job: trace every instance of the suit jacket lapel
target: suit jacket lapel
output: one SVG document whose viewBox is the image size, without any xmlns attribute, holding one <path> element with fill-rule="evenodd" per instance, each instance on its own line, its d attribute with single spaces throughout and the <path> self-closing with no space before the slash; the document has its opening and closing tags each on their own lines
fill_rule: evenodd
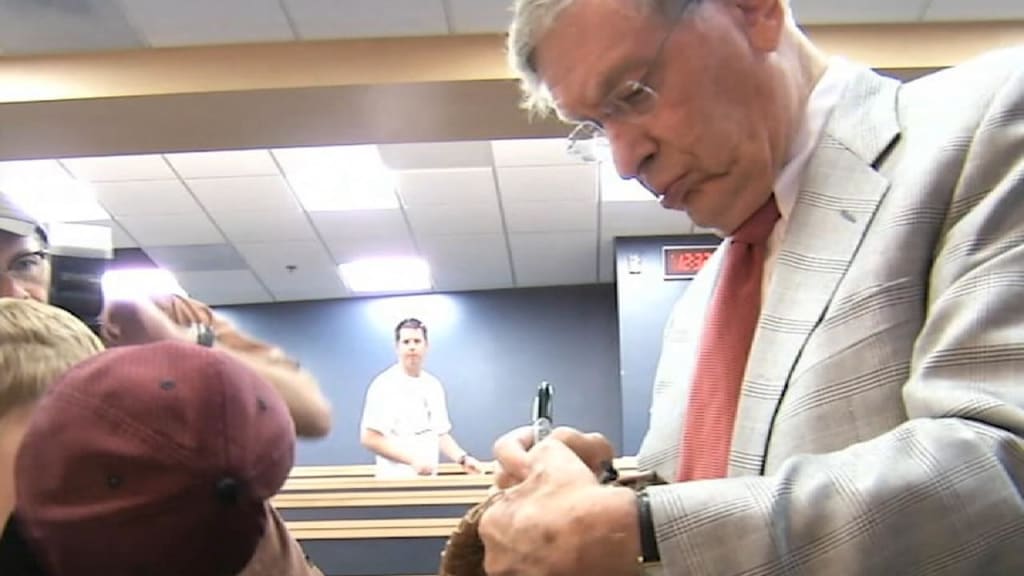
<svg viewBox="0 0 1024 576">
<path fill-rule="evenodd" d="M 762 474 L 776 411 L 809 336 L 823 318 L 834 293 L 855 255 L 880 201 L 888 189 L 889 182 L 874 169 L 874 165 L 895 140 L 899 133 L 896 111 L 897 82 L 881 77 L 865 69 L 850 81 L 825 127 L 822 138 L 808 163 L 776 263 L 768 296 L 764 303 L 748 362 L 735 426 L 730 459 L 730 475 Z"/>
</svg>

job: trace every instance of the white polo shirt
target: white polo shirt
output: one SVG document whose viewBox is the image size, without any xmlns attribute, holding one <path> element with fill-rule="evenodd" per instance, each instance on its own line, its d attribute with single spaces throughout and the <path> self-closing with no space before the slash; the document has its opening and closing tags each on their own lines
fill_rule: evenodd
<svg viewBox="0 0 1024 576">
<path fill-rule="evenodd" d="M 371 383 L 368 389 L 360 428 L 374 430 L 397 442 L 400 447 L 417 455 L 418 459 L 434 463 L 435 472 L 439 461 L 439 436 L 450 432 L 451 428 L 443 387 L 437 378 L 425 371 L 417 377 L 408 376 L 399 364 L 395 364 L 377 376 Z M 415 469 L 409 465 L 376 455 L 376 478 L 411 478 L 417 476 Z"/>
</svg>

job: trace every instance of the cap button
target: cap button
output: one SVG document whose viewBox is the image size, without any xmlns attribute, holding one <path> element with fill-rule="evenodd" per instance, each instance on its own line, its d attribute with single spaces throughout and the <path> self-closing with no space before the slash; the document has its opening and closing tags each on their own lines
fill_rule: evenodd
<svg viewBox="0 0 1024 576">
<path fill-rule="evenodd" d="M 218 480 L 216 487 L 217 498 L 224 504 L 233 505 L 238 502 L 241 485 L 234 477 L 226 477 Z"/>
</svg>

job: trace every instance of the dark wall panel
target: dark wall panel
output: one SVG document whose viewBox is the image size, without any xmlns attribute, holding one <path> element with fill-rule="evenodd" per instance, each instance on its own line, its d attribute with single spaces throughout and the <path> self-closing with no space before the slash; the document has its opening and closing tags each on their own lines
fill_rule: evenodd
<svg viewBox="0 0 1024 576">
<path fill-rule="evenodd" d="M 618 333 L 614 285 L 597 285 L 509 290 L 226 307 L 218 309 L 254 336 L 280 345 L 318 377 L 334 407 L 335 421 L 331 434 L 323 440 L 299 442 L 298 465 L 320 465 L 371 463 L 373 458 L 357 441 L 365 389 L 374 376 L 394 362 L 393 326 L 404 317 L 417 316 L 428 324 L 431 347 L 425 367 L 445 384 L 455 437 L 468 451 L 489 460 L 493 441 L 503 432 L 528 423 L 535 389 L 540 380 L 548 380 L 556 387 L 555 423 L 605 433 L 618 449 L 622 449 L 622 416 L 619 377 Z"/>
<path fill-rule="evenodd" d="M 651 396 L 664 328 L 674 305 L 689 284 L 691 280 L 665 279 L 662 263 L 662 252 L 664 246 L 698 245 L 716 246 L 720 239 L 713 236 L 654 237 L 617 238 L 615 245 L 621 375 L 623 431 L 623 449 L 625 454 L 636 455 L 648 426 Z"/>
</svg>

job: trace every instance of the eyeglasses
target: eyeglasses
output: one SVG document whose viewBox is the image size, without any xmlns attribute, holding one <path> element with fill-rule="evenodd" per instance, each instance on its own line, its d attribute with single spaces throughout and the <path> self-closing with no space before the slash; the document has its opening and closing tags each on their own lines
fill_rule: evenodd
<svg viewBox="0 0 1024 576">
<path fill-rule="evenodd" d="M 0 276 L 6 275 L 19 283 L 23 285 L 42 286 L 46 283 L 47 278 L 46 267 L 46 262 L 48 255 L 46 251 L 41 250 L 22 254 L 14 258 L 8 265 L 6 270 L 0 271 Z"/>
<path fill-rule="evenodd" d="M 650 84 L 650 77 L 660 61 L 667 43 L 683 14 L 692 2 L 680 2 L 679 12 L 671 19 L 669 28 L 664 34 L 655 52 L 640 79 L 626 81 L 610 93 L 599 108 L 598 118 L 577 123 L 567 138 L 567 151 L 569 155 L 584 161 L 594 161 L 603 157 L 599 150 L 610 148 L 605 127 L 611 122 L 634 121 L 652 112 L 656 105 L 659 97 L 657 92 Z"/>
</svg>

